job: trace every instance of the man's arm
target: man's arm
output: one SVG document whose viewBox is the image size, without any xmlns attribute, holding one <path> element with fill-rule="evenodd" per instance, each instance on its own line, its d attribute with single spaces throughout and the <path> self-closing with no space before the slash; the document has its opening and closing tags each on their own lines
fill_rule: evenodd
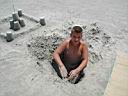
<svg viewBox="0 0 128 96">
<path fill-rule="evenodd" d="M 83 44 L 82 53 L 82 61 L 81 64 L 75 69 L 79 72 L 81 71 L 87 66 L 88 60 L 88 48 L 86 44 Z"/>
<path fill-rule="evenodd" d="M 59 66 L 59 68 L 62 78 L 68 77 L 67 76 L 67 70 L 64 65 L 60 57 L 60 54 L 64 51 L 65 47 L 66 49 L 67 41 L 64 41 L 63 43 L 59 45 L 59 46 L 55 51 L 53 54 L 53 57 L 56 62 Z"/>
<path fill-rule="evenodd" d="M 87 66 L 88 60 L 88 49 L 86 45 L 84 44 L 83 43 L 82 50 L 82 61 L 80 65 L 75 69 L 70 72 L 69 75 L 70 75 L 69 79 L 73 79 L 74 77 L 79 75 L 80 71 L 81 71 Z"/>
<path fill-rule="evenodd" d="M 65 65 L 63 64 L 62 61 L 60 57 L 61 52 L 62 53 L 66 46 L 67 42 L 65 41 L 61 44 L 60 44 L 54 52 L 53 54 L 53 58 L 59 66 L 60 67 Z"/>
</svg>

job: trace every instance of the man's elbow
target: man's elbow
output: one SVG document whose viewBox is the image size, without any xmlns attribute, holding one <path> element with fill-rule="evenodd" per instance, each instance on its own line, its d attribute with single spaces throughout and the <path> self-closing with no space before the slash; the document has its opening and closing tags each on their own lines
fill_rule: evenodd
<svg viewBox="0 0 128 96">
<path fill-rule="evenodd" d="M 87 68 L 88 60 L 89 59 L 84 59 L 85 68 L 86 66 Z"/>
<path fill-rule="evenodd" d="M 56 59 L 58 55 L 57 51 L 56 53 L 55 51 L 52 56 L 54 60 L 55 59 Z"/>
<path fill-rule="evenodd" d="M 56 55 L 55 51 L 52 55 L 52 58 L 55 59 Z"/>
</svg>

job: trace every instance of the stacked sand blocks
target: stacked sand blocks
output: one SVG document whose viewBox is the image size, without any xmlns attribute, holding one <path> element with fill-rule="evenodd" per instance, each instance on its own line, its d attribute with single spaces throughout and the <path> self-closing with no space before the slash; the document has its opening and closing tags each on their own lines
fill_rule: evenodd
<svg viewBox="0 0 128 96">
<path fill-rule="evenodd" d="M 8 22 L 10 22 L 10 29 L 14 30 L 15 31 L 19 30 L 20 28 L 25 26 L 25 22 L 24 21 L 21 17 L 24 15 L 25 16 L 27 16 L 28 19 L 28 17 L 33 20 L 34 19 L 30 17 L 32 16 L 29 16 L 23 14 L 21 9 L 19 9 L 18 12 L 13 12 L 12 15 L 12 19 Z M 6 31 L 6 40 L 9 42 L 13 40 L 14 38 L 13 39 L 13 35 L 12 31 L 8 31 L 7 33 Z M 45 19 L 44 17 L 40 17 L 39 23 L 43 26 L 47 25 L 46 24 Z"/>
<path fill-rule="evenodd" d="M 19 30 L 21 28 L 19 27 L 24 27 L 25 25 L 25 23 L 23 19 L 19 17 L 22 17 L 23 16 L 21 8 L 20 10 L 19 8 L 18 13 L 14 12 L 12 14 L 12 20 L 10 20 L 10 29 L 14 30 L 15 31 Z M 13 35 L 11 31 L 8 31 L 6 34 L 6 40 L 9 42 L 13 40 L 13 38 L 14 40 Z"/>
<path fill-rule="evenodd" d="M 12 30 L 16 31 L 20 29 L 20 26 L 23 27 L 25 26 L 25 23 L 23 19 L 19 17 L 22 17 L 23 16 L 21 8 L 20 10 L 19 8 L 18 13 L 14 12 L 12 14 L 12 20 L 10 20 L 10 29 L 14 29 Z"/>
</svg>

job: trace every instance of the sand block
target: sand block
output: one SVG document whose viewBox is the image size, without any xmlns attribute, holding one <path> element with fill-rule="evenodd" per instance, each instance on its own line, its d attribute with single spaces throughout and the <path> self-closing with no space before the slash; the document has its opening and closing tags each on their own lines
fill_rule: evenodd
<svg viewBox="0 0 128 96">
<path fill-rule="evenodd" d="M 13 38 L 14 40 L 13 35 L 11 31 L 8 31 L 6 34 L 6 38 L 7 42 L 9 42 L 13 40 Z"/>
<path fill-rule="evenodd" d="M 18 9 L 18 16 L 21 17 L 23 16 L 22 9 Z"/>
<path fill-rule="evenodd" d="M 40 23 L 42 26 L 46 25 L 45 18 L 44 17 L 40 17 Z"/>
<path fill-rule="evenodd" d="M 14 21 L 18 21 L 19 19 L 19 17 L 17 13 L 15 12 L 13 12 L 12 15 L 12 17 Z"/>
<path fill-rule="evenodd" d="M 23 27 L 25 26 L 25 23 L 23 19 L 21 18 L 20 17 L 19 22 L 20 26 Z"/>
<path fill-rule="evenodd" d="M 15 21 L 14 24 L 14 29 L 15 31 L 20 29 L 20 25 L 18 21 Z"/>
<path fill-rule="evenodd" d="M 14 27 L 14 21 L 12 20 L 10 20 L 10 29 L 13 29 Z"/>
<path fill-rule="evenodd" d="M 128 96 L 128 55 L 127 55 L 124 53 L 120 51 L 117 51 L 117 55 L 115 64 L 112 72 L 111 77 L 109 81 L 105 91 L 104 96 Z"/>
</svg>

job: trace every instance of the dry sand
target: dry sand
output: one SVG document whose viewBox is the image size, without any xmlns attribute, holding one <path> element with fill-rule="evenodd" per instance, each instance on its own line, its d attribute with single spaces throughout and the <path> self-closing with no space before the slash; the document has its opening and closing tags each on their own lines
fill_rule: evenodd
<svg viewBox="0 0 128 96">
<path fill-rule="evenodd" d="M 7 42 L 3 37 L 0 37 L 0 96 L 53 96 L 51 95 L 58 96 L 103 96 L 108 80 L 112 70 L 116 55 L 116 49 L 120 50 L 128 54 L 128 27 L 127 29 L 128 21 L 128 0 L 66 0 L 62 1 L 58 0 L 26 0 L 18 1 L 14 0 L 15 9 L 17 10 L 18 8 L 22 9 L 24 13 L 26 13 L 37 18 L 44 16 L 46 21 L 46 26 L 39 26 L 38 28 L 25 31 L 27 33 L 16 35 L 15 39 L 11 42 Z M 89 62 L 87 68 L 83 71 L 85 71 L 85 77 L 77 84 L 70 84 L 69 82 L 62 80 L 58 77 L 53 69 L 50 64 L 52 58 L 51 55 L 54 50 L 60 42 L 62 42 L 65 38 L 69 36 L 70 31 L 71 27 L 76 24 L 81 25 L 84 31 L 83 35 L 83 39 L 87 42 L 89 49 Z M 4 18 L 11 14 L 13 10 L 11 0 L 0 0 L 0 19 Z M 0 25 L 0 33 L 4 33 L 3 29 L 5 26 L 1 20 Z M 26 30 L 32 23 L 26 21 L 26 26 L 20 30 Z M 15 34 L 16 34 L 21 31 L 16 31 Z"/>
</svg>

